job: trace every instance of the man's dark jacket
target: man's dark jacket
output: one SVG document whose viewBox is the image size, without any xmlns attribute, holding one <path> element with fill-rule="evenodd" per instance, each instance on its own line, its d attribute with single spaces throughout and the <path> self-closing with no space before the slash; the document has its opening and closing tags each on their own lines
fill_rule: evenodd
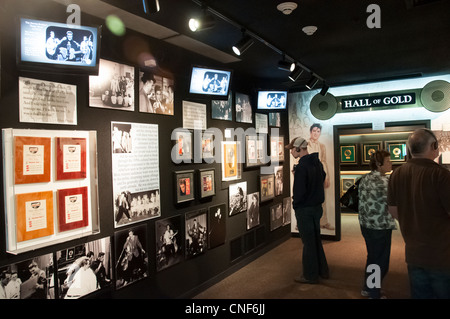
<svg viewBox="0 0 450 319">
<path fill-rule="evenodd" d="M 293 196 L 293 207 L 294 209 L 321 205 L 324 201 L 324 182 L 326 174 L 324 171 L 323 166 L 319 159 L 318 153 L 313 153 L 304 156 L 300 159 L 295 169 L 294 175 Z"/>
</svg>

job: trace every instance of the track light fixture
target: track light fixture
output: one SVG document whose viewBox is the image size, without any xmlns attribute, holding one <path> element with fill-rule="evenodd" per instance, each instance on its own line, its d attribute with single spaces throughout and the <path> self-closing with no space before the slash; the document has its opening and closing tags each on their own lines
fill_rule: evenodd
<svg viewBox="0 0 450 319">
<path fill-rule="evenodd" d="M 278 63 L 278 67 L 280 70 L 289 71 L 293 71 L 295 67 L 295 62 L 290 62 L 286 61 L 284 54 L 283 57 Z"/>
<path fill-rule="evenodd" d="M 160 0 L 142 0 L 144 12 L 147 14 L 154 13 L 158 12 L 160 10 L 159 1 Z"/>
<path fill-rule="evenodd" d="M 244 35 L 239 42 L 232 47 L 234 53 L 239 56 L 243 53 L 254 43 L 253 39 L 249 36 L 244 34 Z"/>
<path fill-rule="evenodd" d="M 329 85 L 324 82 L 322 88 L 320 92 L 321 95 L 324 96 L 326 95 L 329 88 Z"/>
<path fill-rule="evenodd" d="M 289 76 L 289 79 L 294 82 L 300 77 L 304 70 L 298 65 L 294 64 L 295 65 L 293 70 L 292 71 Z"/>
<path fill-rule="evenodd" d="M 310 79 L 306 85 L 306 86 L 310 91 L 318 82 L 318 78 L 315 76 L 313 75 L 312 74 Z"/>
<path fill-rule="evenodd" d="M 202 17 L 200 18 L 191 18 L 189 21 L 189 26 L 190 30 L 194 32 L 199 31 L 205 30 L 214 27 L 215 23 L 215 19 L 212 15 L 207 13 L 206 8 L 204 8 L 204 13 Z"/>
</svg>

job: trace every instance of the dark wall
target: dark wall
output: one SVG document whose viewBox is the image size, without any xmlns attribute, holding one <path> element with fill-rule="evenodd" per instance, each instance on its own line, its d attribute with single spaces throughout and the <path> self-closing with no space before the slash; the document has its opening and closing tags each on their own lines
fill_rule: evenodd
<svg viewBox="0 0 450 319">
<path fill-rule="evenodd" d="M 89 76 L 21 72 L 16 66 L 16 15 L 22 15 L 64 23 L 67 17 L 66 8 L 51 1 L 38 1 L 39 5 L 34 6 L 34 2 L 24 1 L 4 1 L 1 5 L 1 79 L 0 128 L 60 130 L 93 130 L 97 131 L 98 157 L 100 234 L 62 243 L 14 256 L 5 252 L 5 221 L 3 216 L 0 220 L 0 266 L 6 265 L 75 246 L 90 241 L 108 236 L 114 236 L 115 230 L 113 218 L 113 208 L 110 121 L 158 124 L 159 134 L 161 207 L 162 215 L 159 219 L 184 214 L 194 210 L 228 202 L 228 184 L 247 180 L 248 193 L 258 191 L 259 168 L 244 169 L 241 180 L 222 183 L 220 163 L 206 164 L 173 164 L 170 155 L 172 145 L 171 134 L 174 129 L 182 126 L 182 101 L 185 100 L 207 104 L 207 126 L 221 129 L 242 127 L 246 129 L 255 125 L 235 122 L 235 112 L 231 122 L 211 119 L 210 100 L 194 98 L 187 93 L 191 64 L 233 68 L 232 91 L 248 94 L 252 97 L 253 114 L 256 110 L 256 89 L 262 81 L 244 76 L 233 66 L 221 64 L 197 54 L 129 30 L 123 38 L 111 34 L 104 25 L 102 33 L 101 58 L 140 67 L 138 59 L 139 47 L 136 43 L 141 43 L 149 47 L 158 64 L 154 72 L 172 76 L 175 82 L 174 116 L 140 113 L 136 101 L 135 112 L 129 112 L 89 107 Z M 201 286 L 242 263 L 290 235 L 290 225 L 270 231 L 269 208 L 289 195 L 289 167 L 284 166 L 284 193 L 267 202 L 260 203 L 261 222 L 259 227 L 246 231 L 246 216 L 243 212 L 226 218 L 227 231 L 225 244 L 210 250 L 199 256 L 158 272 L 155 267 L 155 218 L 139 223 L 147 226 L 150 277 L 117 291 L 113 289 L 90 297 L 145 298 L 174 298 L 187 296 Z M 25 123 L 19 123 L 18 80 L 20 76 L 77 85 L 77 113 L 78 122 L 77 126 Z M 216 168 L 216 195 L 206 200 L 196 200 L 180 205 L 174 205 L 173 182 L 172 173 L 177 170 L 211 168 Z M 105 24 L 101 20 L 83 13 L 81 17 L 82 24 L 93 25 Z M 288 143 L 288 123 L 287 112 L 282 112 L 282 125 L 280 132 Z M 4 201 L 2 195 L 0 205 L 4 217 Z M 285 152 L 285 161 L 287 165 L 289 153 Z M 0 188 L 3 194 L 3 182 Z"/>
</svg>

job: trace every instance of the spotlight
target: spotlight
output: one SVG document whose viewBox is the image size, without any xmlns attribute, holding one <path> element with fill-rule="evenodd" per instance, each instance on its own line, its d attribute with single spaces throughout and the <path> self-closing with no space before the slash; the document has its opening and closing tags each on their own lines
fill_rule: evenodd
<svg viewBox="0 0 450 319">
<path fill-rule="evenodd" d="M 295 66 L 292 72 L 290 73 L 289 78 L 290 80 L 294 82 L 300 77 L 304 70 L 299 66 L 294 64 Z"/>
<path fill-rule="evenodd" d="M 310 91 L 318 82 L 318 80 L 313 74 L 310 79 L 306 85 L 306 86 Z"/>
<path fill-rule="evenodd" d="M 203 17 L 201 18 L 191 18 L 189 21 L 189 26 L 190 30 L 194 32 L 199 31 L 205 30 L 214 27 L 215 23 L 215 21 L 212 15 L 208 14 L 205 13 Z"/>
<path fill-rule="evenodd" d="M 320 92 L 321 95 L 324 96 L 326 95 L 329 88 L 329 85 L 324 82 L 322 88 Z"/>
<path fill-rule="evenodd" d="M 293 62 L 291 62 L 291 63 L 285 60 L 284 56 L 283 55 L 283 59 L 278 62 L 278 67 L 280 70 L 289 71 L 293 71 L 295 67 L 295 63 Z"/>
<path fill-rule="evenodd" d="M 250 36 L 246 35 L 247 36 L 243 36 L 243 38 L 235 45 L 232 48 L 235 54 L 240 56 L 243 53 L 254 43 L 253 39 Z"/>
<path fill-rule="evenodd" d="M 142 0 L 144 12 L 147 14 L 154 13 L 158 12 L 160 10 L 159 1 L 160 0 Z"/>
</svg>

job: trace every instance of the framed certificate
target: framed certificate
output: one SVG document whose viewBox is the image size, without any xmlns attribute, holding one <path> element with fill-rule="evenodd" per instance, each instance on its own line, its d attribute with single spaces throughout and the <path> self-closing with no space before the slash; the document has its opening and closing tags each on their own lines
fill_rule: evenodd
<svg viewBox="0 0 450 319">
<path fill-rule="evenodd" d="M 363 163 L 369 163 L 372 154 L 381 149 L 381 142 L 374 142 L 370 143 L 364 143 L 362 144 L 363 148 L 363 152 L 362 154 L 363 156 L 362 161 L 363 159 Z"/>
<path fill-rule="evenodd" d="M 87 187 L 78 187 L 80 188 L 62 189 L 57 191 L 58 209 L 58 219 L 59 231 L 65 231 L 79 228 L 83 227 L 88 226 L 89 222 L 88 209 L 88 192 Z"/>
<path fill-rule="evenodd" d="M 51 235 L 54 233 L 53 212 L 53 191 L 44 191 L 42 192 L 28 193 L 16 195 L 16 203 L 17 209 L 16 213 L 17 231 L 17 241 L 20 242 Z"/>
<path fill-rule="evenodd" d="M 68 138 L 56 137 L 56 180 L 77 179 L 86 178 L 86 139 L 82 138 Z"/>
<path fill-rule="evenodd" d="M 221 152 L 222 160 L 222 181 L 227 181 L 239 179 L 241 178 L 241 164 L 239 160 L 240 156 L 239 150 L 240 144 L 235 141 L 226 141 L 221 143 L 222 153 Z"/>
<path fill-rule="evenodd" d="M 385 141 L 385 148 L 390 154 L 390 158 L 392 162 L 404 162 L 406 159 L 407 152 L 406 145 L 406 141 Z"/>
<path fill-rule="evenodd" d="M 351 144 L 347 145 L 341 145 L 340 148 L 340 160 L 341 164 L 356 164 L 356 145 L 354 144 Z"/>
<path fill-rule="evenodd" d="M 51 160 L 51 138 L 41 137 L 14 136 L 14 138 L 15 178 L 15 184 L 39 183 L 50 182 Z"/>
</svg>

